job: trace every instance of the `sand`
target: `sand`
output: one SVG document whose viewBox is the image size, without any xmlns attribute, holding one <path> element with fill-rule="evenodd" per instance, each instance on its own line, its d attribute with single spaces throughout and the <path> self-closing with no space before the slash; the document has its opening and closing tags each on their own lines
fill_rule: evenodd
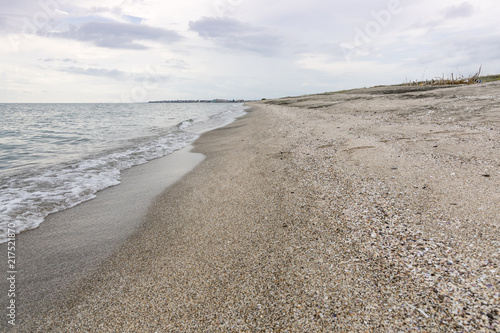
<svg viewBox="0 0 500 333">
<path fill-rule="evenodd" d="M 287 331 L 291 332 L 368 331 L 394 332 L 405 331 L 500 331 L 500 292 L 498 275 L 500 234 L 500 83 L 449 87 L 380 87 L 346 92 L 255 102 L 250 112 L 229 126 L 206 133 L 195 144 L 194 151 L 207 157 L 194 170 L 163 192 L 150 206 L 145 221 L 134 234 L 93 273 L 78 283 L 62 297 L 16 328 L 20 331 L 178 332 L 195 331 Z"/>
<path fill-rule="evenodd" d="M 11 288 L 7 273 L 1 276 L 0 283 L 1 296 L 0 301 L 1 308 L 7 308 L 11 300 L 15 300 L 16 304 L 17 321 L 29 321 L 31 317 L 38 314 L 40 310 L 52 306 L 53 301 L 60 298 L 84 277 L 100 269 L 101 262 L 116 250 L 142 224 L 150 203 L 169 186 L 193 169 L 205 158 L 202 154 L 191 153 L 188 148 L 121 172 L 121 184 L 98 192 L 95 199 L 85 202 L 70 209 L 49 215 L 39 227 L 16 235 L 14 252 L 16 260 L 15 288 Z M 3 319 L 0 323 L 0 332 L 12 326 Z M 0 244 L 0 251 L 7 256 L 7 243 Z M 9 289 L 15 289 L 15 297 L 8 297 Z"/>
</svg>

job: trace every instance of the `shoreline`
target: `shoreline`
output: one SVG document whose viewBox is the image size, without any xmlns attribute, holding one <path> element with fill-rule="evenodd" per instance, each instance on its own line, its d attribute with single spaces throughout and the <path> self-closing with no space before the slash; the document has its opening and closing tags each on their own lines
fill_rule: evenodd
<svg viewBox="0 0 500 333">
<path fill-rule="evenodd" d="M 352 331 L 373 330 L 426 331 L 499 330 L 499 285 L 496 273 L 500 259 L 498 253 L 500 204 L 498 171 L 500 132 L 500 117 L 497 108 L 499 83 L 421 91 L 388 92 L 381 88 L 362 89 L 338 94 L 313 95 L 252 103 L 252 111 L 228 126 L 205 133 L 195 142 L 193 151 L 207 156 L 195 169 L 164 191 L 149 208 L 145 222 L 114 255 L 108 258 L 93 275 L 87 278 L 50 309 L 46 309 L 23 327 L 31 331 L 86 330 L 135 330 L 196 331 L 225 330 Z"/>
<path fill-rule="evenodd" d="M 56 300 L 75 283 L 91 273 L 129 237 L 135 232 L 143 222 L 148 207 L 154 198 L 192 169 L 204 159 L 202 155 L 191 152 L 192 144 L 168 155 L 122 171 L 121 183 L 98 192 L 95 198 L 68 209 L 48 215 L 45 220 L 38 228 L 25 231 L 15 237 L 15 253 L 17 258 L 16 285 L 17 293 L 14 299 L 17 304 L 17 312 L 21 320 L 33 316 L 40 308 L 50 304 Z M 0 284 L 1 291 L 8 289 L 4 279 Z M 0 244 L 3 252 L 7 254 L 7 243 Z M 2 298 L 2 304 L 7 304 L 5 292 Z M 7 327 L 3 321 L 0 327 Z"/>
</svg>

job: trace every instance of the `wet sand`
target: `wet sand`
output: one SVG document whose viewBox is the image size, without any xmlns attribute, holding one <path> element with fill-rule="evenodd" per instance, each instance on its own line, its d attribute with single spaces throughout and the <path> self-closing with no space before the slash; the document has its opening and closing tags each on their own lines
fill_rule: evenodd
<svg viewBox="0 0 500 333">
<path fill-rule="evenodd" d="M 53 303 L 67 293 L 71 293 L 72 286 L 97 270 L 104 259 L 109 256 L 131 235 L 135 232 L 144 220 L 149 205 L 165 188 L 174 183 L 204 159 L 203 155 L 190 152 L 191 146 L 167 156 L 133 168 L 123 171 L 120 184 L 97 193 L 97 197 L 67 210 L 49 215 L 38 228 L 24 232 L 16 236 L 15 242 L 16 270 L 15 297 L 7 298 L 8 282 L 5 278 L 0 281 L 0 289 L 2 293 L 2 308 L 6 308 L 10 299 L 14 299 L 16 303 L 17 324 L 22 327 L 22 323 L 28 321 L 42 309 L 51 307 Z M 2 320 L 0 330 L 12 328 L 7 321 Z M 1 244 L 2 253 L 7 253 L 7 243 Z"/>
<path fill-rule="evenodd" d="M 145 221 L 116 252 L 99 265 L 99 269 L 69 289 L 64 296 L 18 327 L 19 331 L 180 331 L 340 331 L 499 331 L 500 292 L 498 275 L 500 234 L 500 83 L 450 87 L 381 87 L 344 92 L 256 102 L 249 114 L 230 125 L 204 134 L 196 143 L 194 151 L 207 157 L 194 170 L 163 192 L 149 208 Z"/>
</svg>

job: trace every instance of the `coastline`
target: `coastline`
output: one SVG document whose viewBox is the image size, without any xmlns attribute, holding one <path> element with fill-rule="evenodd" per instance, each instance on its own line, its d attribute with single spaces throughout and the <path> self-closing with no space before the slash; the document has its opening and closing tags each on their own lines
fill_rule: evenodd
<svg viewBox="0 0 500 333">
<path fill-rule="evenodd" d="M 120 184 L 98 192 L 95 198 L 63 211 L 51 214 L 46 219 L 38 228 L 25 231 L 15 237 L 16 272 L 15 297 L 6 298 L 7 292 L 2 294 L 2 308 L 6 308 L 9 300 L 13 299 L 16 303 L 17 322 L 23 323 L 43 308 L 49 306 L 63 296 L 66 292 L 70 292 L 73 285 L 96 270 L 104 259 L 111 255 L 131 235 L 136 231 L 143 221 L 150 203 L 165 189 L 191 170 L 205 158 L 201 155 L 189 152 L 193 146 L 189 145 L 164 157 L 122 171 Z M 0 282 L 1 290 L 9 290 L 5 279 Z M 7 253 L 7 243 L 0 244 L 3 253 Z M 13 328 L 3 320 L 0 328 Z"/>
<path fill-rule="evenodd" d="M 149 208 L 145 221 L 123 246 L 50 308 L 44 309 L 22 328 L 30 331 L 107 330 L 115 331 L 152 330 L 174 331 L 249 330 L 327 331 L 397 330 L 408 331 L 423 329 L 428 331 L 499 330 L 499 283 L 496 271 L 499 263 L 499 162 L 500 117 L 496 108 L 499 83 L 478 86 L 390 91 L 389 87 L 362 89 L 340 94 L 325 94 L 252 103 L 252 111 L 228 126 L 205 133 L 195 142 L 193 151 L 207 156 L 194 170 L 164 191 Z"/>
</svg>

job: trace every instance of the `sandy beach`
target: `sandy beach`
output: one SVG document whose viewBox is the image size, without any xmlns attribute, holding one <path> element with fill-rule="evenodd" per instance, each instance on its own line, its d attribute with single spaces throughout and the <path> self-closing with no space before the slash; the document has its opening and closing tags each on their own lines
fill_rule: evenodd
<svg viewBox="0 0 500 333">
<path fill-rule="evenodd" d="M 500 220 L 500 82 L 467 86 L 441 87 L 378 87 L 351 91 L 254 102 L 248 114 L 228 126 L 203 134 L 192 151 L 207 156 L 196 168 L 154 199 L 142 224 L 120 247 L 99 264 L 99 268 L 76 282 L 60 296 L 28 318 L 19 313 L 19 324 L 13 329 L 22 332 L 169 332 L 268 331 L 299 332 L 491 332 L 500 331 Z"/>
<path fill-rule="evenodd" d="M 188 148 L 124 171 L 121 175 L 121 184 L 99 192 L 94 200 L 87 201 L 70 209 L 49 215 L 44 223 L 37 228 L 17 235 L 14 240 L 15 248 L 7 243 L 0 244 L 0 250 L 6 254 L 8 246 L 17 260 L 14 285 L 11 289 L 8 272 L 0 281 L 0 290 L 15 290 L 15 297 L 7 297 L 9 293 L 5 292 L 0 299 L 2 308 L 7 308 L 12 298 L 16 301 L 15 313 L 19 315 L 16 319 L 28 321 L 42 309 L 52 306 L 53 302 L 69 292 L 74 284 L 100 268 L 101 261 L 111 255 L 142 223 L 151 201 L 168 187 L 190 171 L 204 159 L 204 155 L 191 153 Z M 13 326 L 6 321 L 1 321 L 0 331 Z"/>
</svg>

